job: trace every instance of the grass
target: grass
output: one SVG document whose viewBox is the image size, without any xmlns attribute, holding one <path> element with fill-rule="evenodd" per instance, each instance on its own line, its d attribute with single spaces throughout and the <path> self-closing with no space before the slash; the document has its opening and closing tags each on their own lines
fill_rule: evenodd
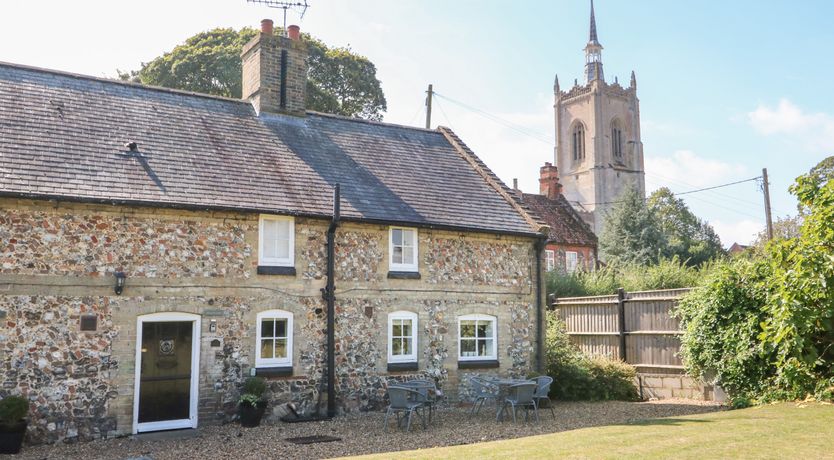
<svg viewBox="0 0 834 460">
<path fill-rule="evenodd" d="M 582 429 L 545 435 L 467 445 L 374 455 L 361 458 L 434 459 L 459 458 L 495 459 L 516 458 L 698 458 L 834 458 L 832 443 L 834 436 L 834 406 L 828 404 L 806 403 L 781 403 L 745 409 L 679 417 L 647 420 L 627 425 L 616 425 Z"/>
</svg>

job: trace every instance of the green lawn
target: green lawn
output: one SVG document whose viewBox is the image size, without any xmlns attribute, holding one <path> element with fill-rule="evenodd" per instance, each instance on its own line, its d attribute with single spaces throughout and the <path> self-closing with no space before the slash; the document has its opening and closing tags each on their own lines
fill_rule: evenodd
<svg viewBox="0 0 834 460">
<path fill-rule="evenodd" d="M 739 410 L 671 418 L 648 420 L 632 424 L 590 428 L 538 436 L 460 446 L 383 454 L 361 458 L 408 458 L 431 459 L 460 458 L 496 459 L 515 458 L 693 458 L 796 458 L 806 460 L 822 458 L 834 458 L 834 406 L 812 403 L 782 403 Z"/>
</svg>

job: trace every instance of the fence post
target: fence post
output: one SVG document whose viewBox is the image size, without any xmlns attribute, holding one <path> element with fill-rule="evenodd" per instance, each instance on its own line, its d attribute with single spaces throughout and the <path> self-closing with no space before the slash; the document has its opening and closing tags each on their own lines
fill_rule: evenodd
<svg viewBox="0 0 834 460">
<path fill-rule="evenodd" d="M 618 288 L 617 294 L 618 298 L 618 322 L 619 344 L 619 357 L 623 362 L 627 362 L 626 345 L 625 309 L 625 293 L 624 288 Z"/>
</svg>

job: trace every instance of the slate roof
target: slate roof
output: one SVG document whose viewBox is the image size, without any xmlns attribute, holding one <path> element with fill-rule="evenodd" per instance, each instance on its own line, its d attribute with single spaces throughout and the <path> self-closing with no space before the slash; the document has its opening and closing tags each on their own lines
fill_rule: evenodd
<svg viewBox="0 0 834 460">
<path fill-rule="evenodd" d="M 248 102 L 8 64 L 0 63 L 0 195 L 206 209 L 219 209 L 329 217 L 332 211 L 332 185 L 341 183 L 343 218 L 354 220 L 454 228 L 501 233 L 533 234 L 538 227 L 505 192 L 507 186 L 484 179 L 495 176 L 447 129 L 430 130 L 352 119 L 310 112 L 306 118 L 269 114 L 257 115 Z M 138 142 L 138 152 L 132 152 L 124 145 L 130 141 Z"/>
<path fill-rule="evenodd" d="M 523 193 L 519 199 L 546 225 L 550 227 L 548 242 L 570 245 L 597 247 L 597 237 L 561 193 L 554 201 L 543 195 Z"/>
</svg>

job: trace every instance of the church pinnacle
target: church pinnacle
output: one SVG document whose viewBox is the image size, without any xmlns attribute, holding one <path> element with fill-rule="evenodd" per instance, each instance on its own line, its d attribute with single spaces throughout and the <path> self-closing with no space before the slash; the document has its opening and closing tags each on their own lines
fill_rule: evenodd
<svg viewBox="0 0 834 460">
<path fill-rule="evenodd" d="M 604 77 L 601 56 L 602 47 L 598 40 L 593 1 L 591 0 L 590 27 L 589 41 L 584 49 L 586 56 L 586 82 L 590 83 L 595 80 L 604 81 Z"/>
</svg>

